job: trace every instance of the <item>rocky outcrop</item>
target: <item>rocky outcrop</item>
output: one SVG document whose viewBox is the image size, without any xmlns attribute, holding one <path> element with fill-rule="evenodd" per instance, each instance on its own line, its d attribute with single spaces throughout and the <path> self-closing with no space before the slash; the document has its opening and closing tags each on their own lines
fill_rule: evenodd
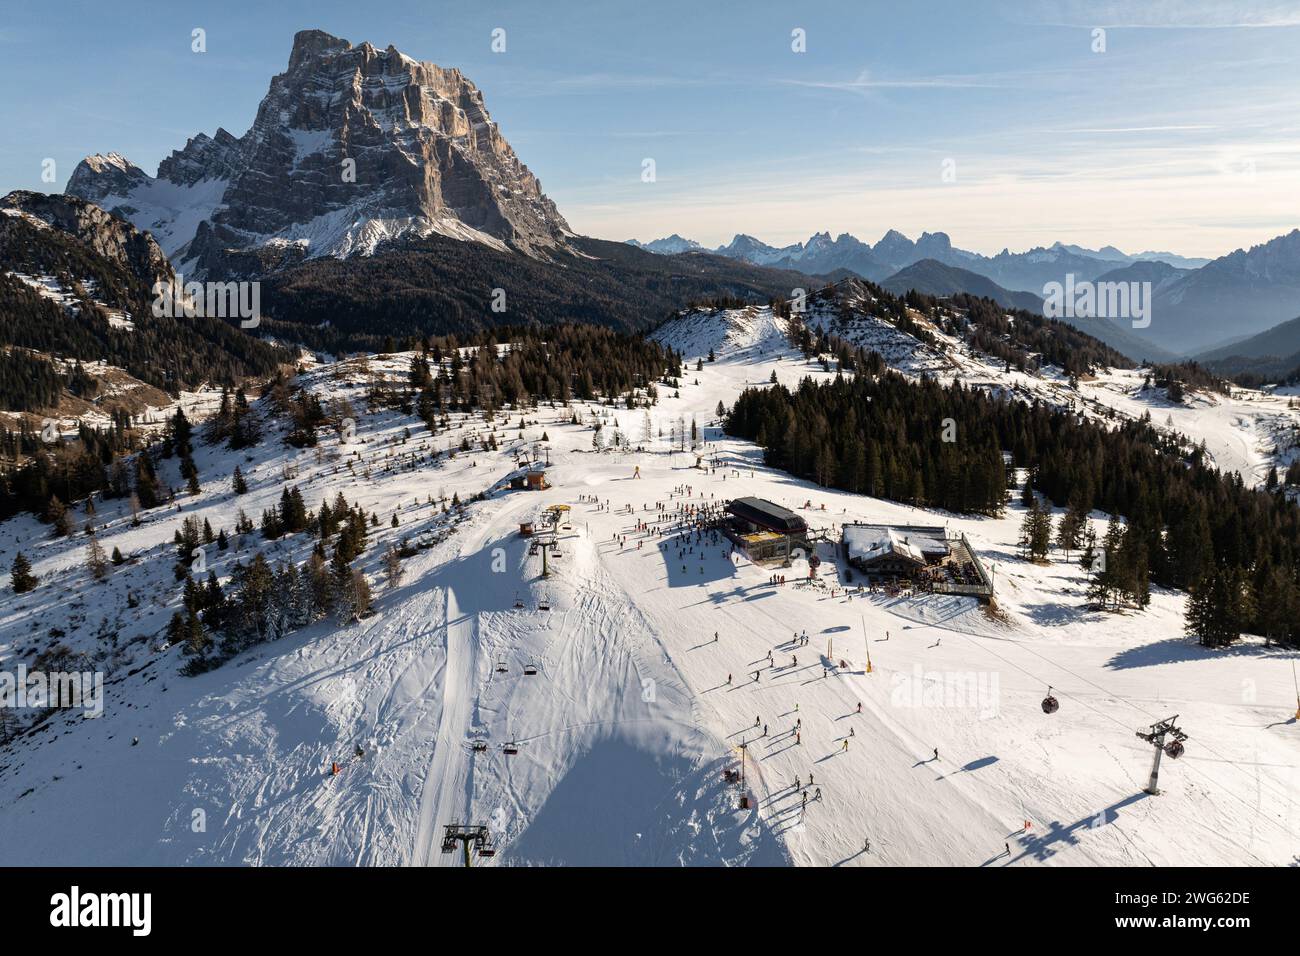
<svg viewBox="0 0 1300 956">
<path fill-rule="evenodd" d="M 162 250 L 152 237 L 91 202 L 72 196 L 24 191 L 14 191 L 0 199 L 0 227 L 10 218 L 18 218 L 28 222 L 41 223 L 66 236 L 78 247 L 118 268 L 143 288 L 151 288 L 156 281 L 169 282 L 173 275 L 172 267 Z M 11 245 L 2 242 L 2 258 L 6 268 L 20 270 L 51 271 L 59 260 L 47 258 L 54 254 L 29 238 Z"/>
<path fill-rule="evenodd" d="M 297 33 L 286 71 L 273 78 L 252 126 L 242 138 L 219 129 L 214 136 L 198 135 L 160 164 L 156 179 L 115 154 L 86 158 L 70 178 L 67 193 L 100 203 L 155 234 L 181 271 L 198 276 L 242 272 L 250 262 L 295 262 L 303 258 L 371 253 L 379 244 L 404 236 L 438 233 L 539 255 L 567 240 L 569 227 L 532 173 L 520 161 L 487 112 L 481 92 L 458 71 L 411 59 L 391 46 L 382 50 L 312 30 Z"/>
</svg>

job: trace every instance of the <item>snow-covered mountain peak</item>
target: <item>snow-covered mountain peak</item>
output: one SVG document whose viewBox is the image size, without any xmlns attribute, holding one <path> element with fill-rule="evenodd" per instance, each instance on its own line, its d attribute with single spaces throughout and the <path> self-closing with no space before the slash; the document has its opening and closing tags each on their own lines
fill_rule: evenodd
<svg viewBox="0 0 1300 956">
<path fill-rule="evenodd" d="M 486 110 L 481 92 L 460 71 L 407 57 L 391 45 L 382 51 L 367 42 L 357 46 L 317 29 L 297 33 L 286 71 L 274 77 L 251 128 L 240 138 L 220 129 L 212 136 L 200 133 L 162 162 L 154 178 L 116 154 L 87 157 L 70 178 L 67 193 L 95 201 L 151 232 L 188 275 L 229 274 L 233 252 L 246 253 L 271 244 L 290 244 L 307 257 L 371 253 L 378 243 L 406 235 L 442 234 L 535 253 L 563 242 L 569 227 L 530 171 L 520 162 Z"/>
</svg>

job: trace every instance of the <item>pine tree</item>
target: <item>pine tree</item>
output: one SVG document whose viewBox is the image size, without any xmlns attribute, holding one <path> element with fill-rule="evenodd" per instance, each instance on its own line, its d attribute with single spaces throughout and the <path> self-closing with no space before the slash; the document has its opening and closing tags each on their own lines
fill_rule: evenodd
<svg viewBox="0 0 1300 956">
<path fill-rule="evenodd" d="M 34 589 L 37 584 L 37 579 L 32 573 L 31 564 L 22 552 L 17 552 L 11 567 L 11 585 L 15 593 L 25 593 Z"/>
</svg>

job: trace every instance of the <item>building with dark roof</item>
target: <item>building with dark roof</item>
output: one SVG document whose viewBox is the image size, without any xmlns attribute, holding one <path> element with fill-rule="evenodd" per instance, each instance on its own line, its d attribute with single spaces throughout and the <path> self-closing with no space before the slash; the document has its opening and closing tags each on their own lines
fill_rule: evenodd
<svg viewBox="0 0 1300 956">
<path fill-rule="evenodd" d="M 724 535 L 752 561 L 756 563 L 773 561 L 788 565 L 793 549 L 807 547 L 807 523 L 794 512 L 764 499 L 745 497 L 732 500 L 726 504 L 725 510 L 728 517 L 722 528 Z"/>
</svg>

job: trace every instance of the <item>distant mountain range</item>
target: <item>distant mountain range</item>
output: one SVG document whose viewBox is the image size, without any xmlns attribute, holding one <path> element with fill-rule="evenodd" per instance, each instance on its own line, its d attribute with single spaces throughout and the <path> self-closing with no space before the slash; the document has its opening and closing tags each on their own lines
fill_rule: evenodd
<svg viewBox="0 0 1300 956">
<path fill-rule="evenodd" d="M 775 293 L 848 274 L 898 290 L 912 286 L 936 295 L 985 294 L 1010 308 L 1033 308 L 1053 282 L 1151 282 L 1153 300 L 1149 327 L 1135 328 L 1126 316 L 1096 322 L 1095 334 L 1131 355 L 1189 354 L 1254 334 L 1300 314 L 1300 230 L 1211 261 L 1152 251 L 1130 254 L 1109 245 L 1094 249 L 1063 243 L 989 256 L 955 247 L 947 233 L 928 231 L 915 240 L 891 229 L 873 244 L 846 234 L 817 233 L 804 242 L 777 248 L 744 234 L 711 251 L 678 234 L 646 243 L 610 243 L 577 236 L 488 115 L 481 92 L 459 71 L 412 59 L 394 48 L 358 45 L 315 29 L 296 34 L 285 72 L 275 76 L 247 134 L 198 134 L 161 163 L 152 176 L 115 152 L 90 155 L 73 171 L 66 193 L 98 205 L 154 237 L 176 271 L 191 280 L 266 279 L 265 312 L 274 321 L 375 336 L 469 330 L 507 322 L 585 316 L 604 323 L 644 326 L 687 299 Z M 492 289 L 508 291 L 507 312 L 491 309 Z M 346 316 L 327 313 L 338 305 L 356 309 Z M 336 347 L 351 341 L 322 333 Z"/>
<path fill-rule="evenodd" d="M 1251 375 L 1263 381 L 1279 381 L 1300 375 L 1300 316 L 1261 333 L 1200 354 L 1197 359 L 1219 374 L 1231 376 Z"/>
<path fill-rule="evenodd" d="M 831 275 L 842 269 L 895 289 L 894 277 L 926 259 L 964 272 L 941 274 L 927 265 L 929 292 L 951 292 L 954 280 L 967 284 L 962 290 L 982 295 L 974 276 L 990 281 L 1007 293 L 1029 293 L 1041 299 L 1050 283 L 1088 283 L 1151 282 L 1151 325 L 1132 328 L 1127 341 L 1146 341 L 1148 349 L 1167 354 L 1191 354 L 1224 342 L 1231 336 L 1252 335 L 1300 313 L 1300 229 L 1267 242 L 1211 261 L 1152 250 L 1131 255 L 1109 245 L 1096 250 L 1061 242 L 1016 253 L 1006 249 L 992 257 L 954 247 L 945 232 L 925 233 L 915 241 L 891 229 L 872 245 L 846 233 L 833 238 L 825 232 L 815 234 L 805 242 L 777 248 L 744 233 L 712 251 L 678 235 L 634 246 L 660 254 L 708 252 L 761 265 L 793 269 L 810 274 Z M 1132 316 L 1111 316 L 1114 327 L 1130 327 Z"/>
</svg>

